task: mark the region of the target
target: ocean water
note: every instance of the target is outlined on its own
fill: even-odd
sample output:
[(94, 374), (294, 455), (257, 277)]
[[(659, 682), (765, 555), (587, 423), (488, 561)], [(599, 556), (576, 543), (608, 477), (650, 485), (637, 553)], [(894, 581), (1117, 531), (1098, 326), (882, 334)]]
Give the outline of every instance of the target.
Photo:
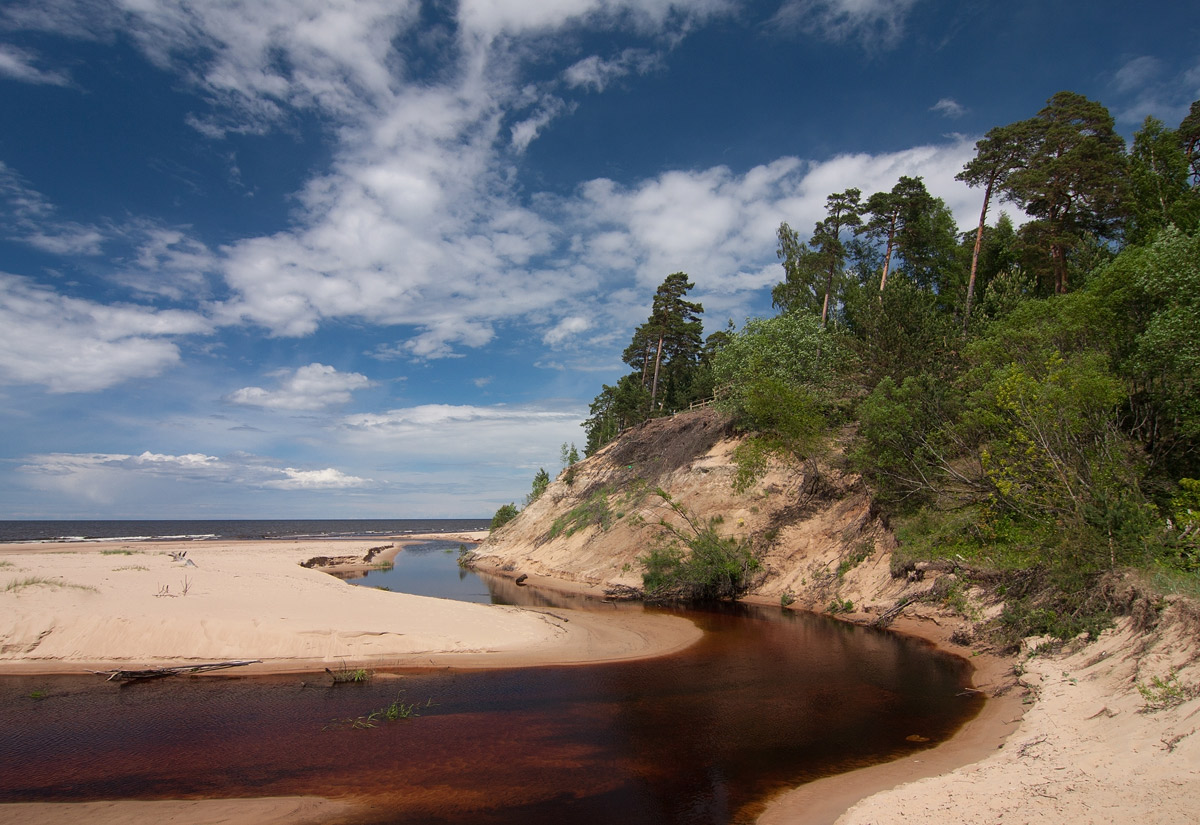
[(106, 540), (136, 541), (143, 540), (197, 540), (285, 538), (360, 538), (427, 533), (455, 533), (488, 529), (489, 519), (263, 519), (259, 520), (24, 520), (0, 521), (0, 543), (25, 542), (80, 542)]

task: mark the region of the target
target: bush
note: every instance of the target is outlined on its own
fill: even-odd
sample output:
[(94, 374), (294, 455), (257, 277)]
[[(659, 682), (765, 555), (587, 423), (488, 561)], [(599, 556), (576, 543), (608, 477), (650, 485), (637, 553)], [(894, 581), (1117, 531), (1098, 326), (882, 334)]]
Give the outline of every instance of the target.
[(514, 503), (509, 503), (502, 506), (497, 510), (492, 519), (490, 525), (490, 531), (494, 531), (511, 521), (517, 516), (519, 512)]
[(677, 527), (663, 519), (658, 523), (664, 532), (663, 540), (640, 560), (646, 567), (643, 580), (647, 601), (709, 601), (737, 599), (750, 588), (752, 574), (760, 569), (759, 562), (746, 542), (718, 535), (715, 529), (720, 519), (714, 518), (701, 525), (694, 515), (675, 502), (663, 490), (657, 493), (684, 522), (684, 528)]

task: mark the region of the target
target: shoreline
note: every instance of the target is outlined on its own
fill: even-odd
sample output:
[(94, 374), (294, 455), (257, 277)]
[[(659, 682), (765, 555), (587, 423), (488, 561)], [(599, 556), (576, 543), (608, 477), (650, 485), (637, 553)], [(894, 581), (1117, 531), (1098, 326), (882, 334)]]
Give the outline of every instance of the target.
[(948, 739), (929, 749), (898, 759), (818, 779), (782, 792), (769, 799), (756, 821), (758, 825), (833, 825), (856, 804), (877, 794), (922, 779), (937, 776), (981, 761), (1000, 749), (1019, 728), (1024, 716), (1023, 700), (1013, 668), (1018, 657), (981, 653), (972, 656), (969, 649), (951, 643), (950, 630), (922, 617), (900, 616), (888, 629), (893, 632), (924, 641), (936, 650), (963, 658), (973, 666), (971, 686), (987, 694), (985, 703), (976, 716), (966, 722)]
[[(922, 616), (903, 616), (889, 629), (921, 640), (973, 664), (972, 685), (990, 694), (979, 713), (942, 744), (907, 757), (806, 783), (767, 799), (757, 821), (763, 825), (865, 825), (869, 823), (917, 821), (931, 825), (995, 822), (1004, 811), (1034, 823), (1068, 821), (1089, 815), (1088, 801), (1106, 793), (1120, 812), (1096, 822), (1121, 823), (1134, 813), (1165, 823), (1186, 822), (1186, 811), (1200, 807), (1200, 734), (1200, 695), (1156, 715), (1145, 714), (1137, 686), (1151, 674), (1181, 674), (1195, 682), (1198, 642), (1195, 609), (1180, 601), (1153, 635), (1131, 629), (1127, 621), (1080, 650), (1034, 655), (1033, 647), (1014, 657), (978, 653), (950, 642), (952, 627)], [(0, 824), (51, 825), (83, 815), (99, 825), (135, 822), (221, 823), (235, 825), (331, 822), (356, 814), (353, 800), (312, 797), (67, 803), (16, 803), (0, 805)], [(599, 635), (579, 648), (556, 638), (557, 644), (493, 651), (455, 649), (389, 662), (401, 666), (499, 667), (561, 663), (564, 649), (574, 649), (574, 664), (611, 660), (613, 638), (640, 637), (641, 652), (619, 651), (618, 657), (659, 655), (672, 647), (646, 638), (663, 627), (632, 627), (621, 611), (590, 615), (556, 608), (545, 611), (518, 610), (553, 638), (569, 626), (555, 613), (570, 612), (570, 630)], [(289, 574), (276, 582), (254, 580), (250, 598), (294, 579), (300, 563), (334, 542), (234, 541), (231, 556), (246, 556), (247, 544), (270, 545), (268, 572), (282, 565)], [(24, 553), (0, 545), (0, 562), (20, 557), (84, 556), (123, 565), (123, 556), (106, 556), (100, 546), (40, 545)], [(329, 661), (292, 658), (240, 673), (307, 672)], [(530, 575), (528, 584), (570, 594), (600, 592), (587, 584)], [(332, 592), (360, 591), (318, 570), (304, 571), (300, 577), (323, 583), (319, 599), (337, 601)], [(63, 673), (42, 661), (23, 671), (11, 656), (0, 664), (0, 673)], [(423, 535), (361, 541), (364, 550), (371, 543), (427, 540)], [(158, 609), (170, 610), (196, 596), (157, 601)], [(11, 579), (25, 573), (0, 566), (0, 576)], [(135, 545), (130, 561), (139, 562), (146, 545)], [(1038, 761), (1043, 755), (1062, 764), (1049, 765)], [(1026, 692), (1038, 696), (1036, 704), (1024, 701)], [(61, 667), (77, 667), (83, 660), (75, 659)], [(219, 567), (210, 558), (202, 569)]]

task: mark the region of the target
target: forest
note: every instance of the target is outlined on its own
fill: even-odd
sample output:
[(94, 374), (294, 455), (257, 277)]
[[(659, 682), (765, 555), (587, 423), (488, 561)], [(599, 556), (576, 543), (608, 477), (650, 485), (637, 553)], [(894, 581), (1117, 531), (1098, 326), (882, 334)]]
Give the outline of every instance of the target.
[[(694, 285), (682, 271), (666, 276), (622, 357), (631, 372), (596, 395), (586, 425), (588, 455), (649, 417), (673, 414), (699, 402), (714, 402), (746, 438), (738, 449), (736, 485), (747, 489), (773, 460), (813, 467), (835, 460), (860, 474), (901, 545), (893, 557), (894, 574), (921, 560), (943, 560), (969, 580), (991, 582), (1009, 605), (1000, 621), (1014, 634), (1075, 634), (1120, 608), (1111, 573), (1134, 569), (1159, 593), (1200, 591), (1200, 100), (1174, 129), (1149, 117), (1127, 147), (1106, 107), (1073, 92), (1059, 92), (1031, 118), (989, 130), (957, 178), (980, 191), (979, 224), (963, 230), (919, 177), (901, 177), (891, 190), (865, 196), (855, 187), (827, 195), (826, 213), (807, 237), (784, 221), (777, 232), (782, 277), (771, 293), (778, 314), (702, 336), (702, 305), (687, 298)], [(1019, 209), (1019, 225), (1001, 210)]]

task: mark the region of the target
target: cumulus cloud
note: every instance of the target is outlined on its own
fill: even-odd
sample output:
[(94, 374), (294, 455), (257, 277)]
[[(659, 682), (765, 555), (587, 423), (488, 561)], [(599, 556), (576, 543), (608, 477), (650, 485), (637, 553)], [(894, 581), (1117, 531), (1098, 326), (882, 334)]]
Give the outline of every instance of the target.
[(372, 382), (365, 376), (358, 373), (342, 373), (333, 367), (315, 362), (292, 371), (286, 369), (271, 374), (278, 379), (276, 388), (245, 387), (232, 392), (225, 400), (235, 404), (275, 410), (296, 411), (320, 410), (347, 403), (351, 400), (352, 391), (370, 386)]
[(551, 346), (556, 346), (568, 339), (586, 331), (593, 327), (591, 322), (587, 317), (575, 315), (563, 319), (559, 322), (543, 336), (543, 342)]
[(210, 333), (213, 325), (198, 313), (175, 310), (159, 310), (133, 305), (107, 305), (63, 295), (24, 278), (0, 272), (0, 328), (6, 332), (0, 338), (0, 382), (11, 384), (42, 384), (54, 393), (99, 391), (129, 379), (155, 376), (180, 361), (180, 352), (173, 337)]
[[(595, 345), (644, 312), (649, 293), (670, 271), (687, 271), (697, 283), (710, 317), (739, 316), (780, 275), (774, 253), (776, 228), (784, 219), (803, 232), (821, 217), (825, 195), (848, 187), (890, 188), (900, 174), (918, 174), (970, 224), (978, 198), (952, 179), (971, 151), (967, 138), (882, 156), (842, 156), (817, 162), (785, 157), (740, 173), (723, 167), (670, 171), (639, 182), (588, 181), (570, 195), (526, 194), (513, 180), (512, 160), (568, 109), (549, 87), (532, 89), (522, 81), (510, 38), (586, 19), (674, 34), (729, 7), (719, 1), (624, 3), (613, 0), (561, 0), (536, 4), (491, 0), (459, 4), (455, 70), (420, 84), (404, 84), (406, 54), (390, 44), (417, 19), (416, 5), (366, 0), (351, 7), (312, 0), (221, 4), (147, 2), (129, 7), (123, 19), (147, 56), (180, 73), (209, 97), (225, 128), (272, 128), (291, 110), (318, 108), (340, 129), (332, 163), (298, 192), (292, 225), (274, 234), (235, 240), (215, 252), (189, 237), (186, 227), (147, 227), (132, 266), (118, 277), (125, 286), (177, 300), (206, 294), (206, 281), (221, 276), (229, 298), (206, 309), (217, 324), (259, 325), (275, 336), (308, 336), (329, 320), (351, 318), (397, 328), (397, 342), (375, 349), (376, 357), (424, 360), (453, 357), (494, 341), (498, 327), (517, 321), (541, 329), (548, 345), (565, 345), (580, 333), (579, 318), (592, 319)], [(810, 0), (788, 5), (831, 37), (869, 29), (897, 30), (914, 0), (886, 5), (874, 0)], [(619, 76), (653, 69), (657, 59), (651, 51), (627, 50), (614, 57), (581, 59), (562, 74), (562, 87), (601, 90)], [(237, 402), (279, 399), (280, 389), (246, 387)], [(49, 207), (26, 187), (29, 214)], [(156, 283), (153, 272), (173, 275)]]
[(338, 470), (331, 468), (316, 470), (300, 470), (288, 467), (283, 469), (284, 478), (276, 480), (270, 480), (263, 482), (263, 486), (271, 488), (295, 490), (304, 489), (338, 489), (363, 486), (369, 484), (370, 480), (347, 475)]
[(786, 0), (777, 12), (776, 22), (780, 25), (797, 29), (832, 41), (859, 40), (869, 47), (873, 46), (890, 47), (895, 45), (902, 36), (907, 15), (918, 0)]

